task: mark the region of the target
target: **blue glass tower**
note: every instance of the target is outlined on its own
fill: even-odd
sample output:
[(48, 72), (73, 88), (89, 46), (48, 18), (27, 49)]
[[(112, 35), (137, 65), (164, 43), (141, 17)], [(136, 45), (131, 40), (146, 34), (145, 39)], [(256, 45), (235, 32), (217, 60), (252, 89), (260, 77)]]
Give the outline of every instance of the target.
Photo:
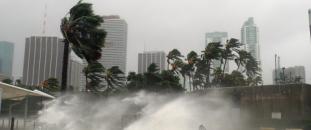
[(12, 70), (13, 62), (14, 48), (14, 44), (10, 42), (2, 41), (0, 41), (0, 74), (1, 74), (7, 77), (12, 77)]

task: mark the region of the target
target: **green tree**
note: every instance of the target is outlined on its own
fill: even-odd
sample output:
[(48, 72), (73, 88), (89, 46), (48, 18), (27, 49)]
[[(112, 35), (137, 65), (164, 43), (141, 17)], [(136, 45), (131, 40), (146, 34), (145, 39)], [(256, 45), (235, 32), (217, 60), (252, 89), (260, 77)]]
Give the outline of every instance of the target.
[(213, 43), (209, 43), (203, 52), (202, 57), (202, 59), (200, 63), (201, 67), (200, 68), (199, 66), (197, 71), (202, 72), (205, 76), (205, 82), (204, 87), (206, 87), (210, 86), (210, 80), (211, 68), (211, 64), (212, 60), (220, 60), (222, 53), (222, 46), (220, 42), (211, 42)]
[(246, 75), (251, 78), (254, 78), (261, 73), (258, 73), (262, 70), (260, 69), (258, 63), (254, 57), (250, 55), (249, 55), (245, 65), (244, 68), (245, 66)]
[(238, 71), (232, 71), (232, 73), (230, 74), (226, 74), (224, 75), (224, 79), (222, 81), (222, 85), (225, 87), (243, 86), (247, 83), (246, 82), (242, 73)]
[(83, 69), (83, 72), (85, 76), (86, 86), (86, 90), (89, 91), (99, 91), (97, 90), (101, 87), (100, 84), (105, 76), (104, 75), (105, 70), (103, 66), (101, 66), (103, 65), (97, 62), (93, 62), (93, 63), (86, 65), (88, 66)]
[(137, 74), (134, 72), (129, 72), (127, 79), (127, 88), (131, 91), (136, 91), (141, 90), (143, 89), (143, 85), (144, 79), (142, 74)]
[(174, 64), (172, 64), (170, 63), (175, 63), (177, 61), (181, 61), (181, 57), (183, 57), (180, 52), (179, 50), (175, 49), (174, 49), (168, 53), (167, 57), (167, 61), (168, 65), (167, 67), (168, 71), (169, 69), (170, 64), (172, 67), (173, 70), (174, 68)]
[(222, 67), (217, 67), (213, 69), (213, 75), (212, 73), (213, 77), (213, 81), (212, 79), (213, 84), (218, 85), (220, 85), (221, 84), (224, 77), (224, 74), (221, 68)]
[(237, 66), (237, 70), (239, 70), (241, 66), (245, 66), (246, 63), (249, 57), (251, 56), (250, 53), (244, 50), (239, 50), (238, 52), (238, 56), (235, 60), (235, 62)]
[[(106, 32), (103, 30), (98, 28), (103, 22), (102, 17), (94, 14), (92, 8), (92, 4), (88, 3), (84, 3), (80, 0), (75, 6), (74, 5), (62, 20), (60, 27), (62, 33), (64, 37), (64, 49), (63, 64), (62, 73), (61, 90), (64, 91), (66, 90), (67, 82), (68, 56), (69, 58), (69, 45), (74, 53), (81, 58), (86, 60), (90, 64), (96, 64), (97, 60), (101, 58), (101, 48), (104, 47), (104, 43), (106, 35)], [(92, 71), (92, 73), (100, 73), (103, 71), (96, 72)], [(91, 82), (96, 82), (95, 80)]]
[(189, 86), (191, 92), (191, 87), (193, 90), (192, 86), (193, 78), (195, 70), (195, 64), (197, 63), (198, 59), (198, 54), (196, 52), (192, 51), (191, 52), (187, 54), (187, 58), (186, 59), (188, 62), (188, 66), (189, 66), (187, 70), (188, 73), (187, 73), (189, 81)]
[(111, 92), (115, 91), (120, 90), (123, 88), (124, 88), (125, 84), (124, 85), (125, 81), (124, 73), (120, 70), (118, 66), (112, 66), (112, 67), (106, 70), (106, 76), (105, 74), (104, 78), (107, 83), (107, 90), (109, 91), (113, 91)]
[(167, 70), (160, 72), (156, 64), (152, 63), (148, 68), (146, 73), (142, 74), (137, 74), (133, 72), (130, 72), (127, 78), (128, 82), (127, 84), (127, 88), (132, 92), (134, 91), (144, 90), (152, 92), (180, 92), (184, 90), (180, 84), (179, 81), (180, 80), (176, 73), (170, 70)]
[(2, 81), (2, 82), (8, 84), (13, 85), (13, 81), (10, 79), (5, 79), (3, 80)]
[(15, 86), (17, 86), (21, 87), (22, 85), (21, 81), (22, 80), (19, 79), (15, 80)]
[(60, 90), (59, 81), (55, 78), (51, 77), (51, 78), (46, 79), (48, 80), (43, 81), (43, 88), (48, 90), (50, 92), (56, 92)]
[(232, 52), (238, 52), (240, 47), (242, 44), (237, 41), (239, 40), (232, 38), (229, 41), (228, 39), (225, 45), (225, 47), (222, 53), (222, 60), (224, 60), (223, 69), (222, 68), (223, 72), (223, 74), (224, 74), (226, 67), (226, 63), (227, 65), (228, 60), (232, 60), (236, 57), (235, 53)]

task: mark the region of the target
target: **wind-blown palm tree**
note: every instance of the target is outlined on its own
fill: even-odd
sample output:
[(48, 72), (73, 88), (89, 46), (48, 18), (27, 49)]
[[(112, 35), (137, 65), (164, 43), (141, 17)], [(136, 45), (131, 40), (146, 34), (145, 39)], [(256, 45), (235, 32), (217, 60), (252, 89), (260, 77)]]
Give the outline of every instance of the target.
[(106, 75), (104, 77), (105, 81), (106, 79), (107, 85), (107, 89), (109, 90), (113, 90), (113, 89), (117, 90), (121, 90), (120, 89), (125, 86), (124, 81), (125, 80), (124, 73), (120, 70), (118, 66), (112, 66), (112, 67), (106, 70)]
[(246, 73), (247, 76), (253, 78), (258, 75), (261, 70), (259, 67), (258, 63), (254, 57), (250, 55), (249, 56), (245, 65), (245, 69)]
[(102, 80), (105, 76), (104, 75), (105, 70), (103, 66), (101, 66), (103, 65), (97, 62), (95, 62), (91, 64), (87, 64), (89, 65), (83, 69), (83, 72), (85, 76), (86, 86), (86, 90), (97, 91), (97, 89), (102, 81)]
[(175, 49), (174, 49), (168, 53), (167, 58), (167, 64), (168, 64), (167, 68), (169, 71), (169, 65), (170, 67), (171, 63), (173, 63), (178, 60), (181, 60), (181, 57), (183, 57), (180, 52), (179, 50)]
[(222, 54), (222, 58), (224, 61), (223, 70), (222, 68), (223, 74), (224, 74), (226, 67), (226, 63), (227, 65), (228, 60), (233, 60), (236, 55), (232, 52), (236, 52), (240, 51), (238, 50), (242, 44), (237, 41), (239, 40), (232, 38), (229, 40), (227, 40), (227, 44), (226, 42), (225, 47)]
[(84, 3), (80, 0), (76, 5), (72, 7), (67, 15), (62, 19), (60, 27), (62, 33), (64, 37), (64, 49), (63, 64), (62, 73), (61, 90), (64, 91), (66, 90), (67, 82), (68, 56), (69, 58), (69, 45), (74, 53), (81, 58), (86, 60), (90, 64), (94, 64), (101, 56), (101, 48), (104, 47), (104, 43), (106, 35), (106, 32), (103, 30), (98, 28), (103, 22), (102, 17), (94, 14), (92, 8), (92, 4)]
[[(210, 76), (211, 64), (212, 60), (219, 60), (221, 57), (222, 50), (221, 48), (222, 46), (220, 42), (211, 42), (213, 43), (209, 43), (203, 52), (202, 57), (202, 61), (198, 63), (202, 64), (201, 65), (201, 67), (199, 67), (197, 71), (201, 71), (204, 72), (205, 76), (205, 87), (208, 87), (210, 83)], [(202, 69), (204, 69), (203, 70), (199, 70)], [(206, 71), (203, 71), (205, 70), (206, 68)]]
[(235, 59), (235, 62), (237, 66), (237, 70), (239, 70), (241, 66), (245, 66), (246, 63), (249, 57), (251, 56), (250, 53), (246, 52), (248, 51), (243, 50), (239, 50), (238, 53), (238, 58)]
[(193, 74), (195, 70), (195, 64), (197, 63), (198, 59), (198, 54), (196, 52), (192, 51), (191, 52), (187, 54), (187, 59), (186, 59), (188, 62), (189, 68), (188, 66), (188, 71), (187, 75), (188, 73), (189, 84), (190, 92), (191, 90), (192, 83), (191, 83), (193, 79), (193, 75), (195, 74)]

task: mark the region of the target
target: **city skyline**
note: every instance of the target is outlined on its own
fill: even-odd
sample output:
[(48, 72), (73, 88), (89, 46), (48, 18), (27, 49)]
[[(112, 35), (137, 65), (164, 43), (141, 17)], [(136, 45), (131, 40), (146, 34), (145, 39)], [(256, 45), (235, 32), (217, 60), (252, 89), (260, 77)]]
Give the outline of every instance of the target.
[[(268, 1), (264, 2), (257, 0), (253, 0), (247, 1), (243, 0), (231, 1), (227, 0), (215, 1), (210, 0), (193, 2), (189, 0), (181, 1), (174, 0), (170, 1), (158, 0), (160, 1), (136, 0), (133, 2), (117, 0), (109, 0), (105, 1), (95, 0), (86, 0), (86, 2), (92, 2), (97, 13), (102, 15), (117, 14), (126, 20), (129, 26), (127, 60), (128, 58), (127, 71), (137, 71), (137, 53), (144, 51), (144, 45), (146, 45), (145, 50), (163, 50), (166, 52), (175, 48), (179, 49), (183, 54), (187, 54), (190, 50), (194, 50), (199, 53), (202, 49), (204, 44), (204, 36), (205, 32), (211, 32), (217, 30), (222, 30), (228, 32), (230, 38), (240, 38), (240, 26), (249, 17), (255, 17), (256, 23), (260, 28), (260, 41), (262, 53), (263, 69), (263, 77), (266, 84), (272, 84), (271, 73), (274, 67), (274, 53), (286, 58), (283, 61), (284, 65), (289, 66), (296, 64), (305, 65), (307, 74), (311, 72), (311, 62), (305, 60), (305, 56), (310, 56), (310, 37), (308, 15), (307, 13), (310, 8), (311, 1), (306, 0), (296, 1), (284, 0)], [(0, 14), (4, 16), (12, 16), (23, 13), (23, 17), (10, 17), (2, 20), (0, 26), (2, 30), (0, 38), (2, 40), (14, 42), (17, 50), (14, 56), (23, 55), (24, 41), (25, 37), (34, 34), (39, 35), (42, 31), (43, 16), (45, 1), (32, 2), (22, 1), (17, 2), (9, 0), (4, 0), (0, 2), (1, 7)], [(60, 37), (59, 24), (61, 19), (69, 8), (77, 2), (75, 1), (47, 0), (47, 13), (46, 34)], [(17, 57), (14, 62), (14, 75), (21, 75), (23, 58)], [(26, 8), (28, 10), (11, 10), (6, 7)], [(229, 8), (237, 4), (244, 5), (235, 10)], [(216, 16), (213, 10), (222, 8)], [(307, 75), (307, 82), (311, 83), (311, 78)], [(56, 11), (53, 7), (59, 7)], [(18, 24), (21, 22), (25, 24)]]

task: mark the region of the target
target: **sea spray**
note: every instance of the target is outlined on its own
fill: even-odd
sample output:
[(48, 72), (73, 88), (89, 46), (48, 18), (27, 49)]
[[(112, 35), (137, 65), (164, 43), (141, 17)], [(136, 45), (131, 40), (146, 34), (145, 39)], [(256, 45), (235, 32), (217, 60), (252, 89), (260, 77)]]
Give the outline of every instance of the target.
[(161, 94), (142, 92), (141, 92), (123, 97), (117, 96), (106, 99), (83, 96), (84, 95), (66, 95), (48, 103), (46, 109), (41, 111), (38, 119), (41, 123), (46, 124), (47, 129), (70, 130), (198, 130), (199, 126), (204, 125), (207, 129), (216, 130), (231, 129), (242, 124), (233, 123), (233, 120), (239, 120), (234, 107), (230, 99), (226, 98), (218, 93), (200, 95), (192, 94), (184, 94), (180, 95), (172, 94)]

